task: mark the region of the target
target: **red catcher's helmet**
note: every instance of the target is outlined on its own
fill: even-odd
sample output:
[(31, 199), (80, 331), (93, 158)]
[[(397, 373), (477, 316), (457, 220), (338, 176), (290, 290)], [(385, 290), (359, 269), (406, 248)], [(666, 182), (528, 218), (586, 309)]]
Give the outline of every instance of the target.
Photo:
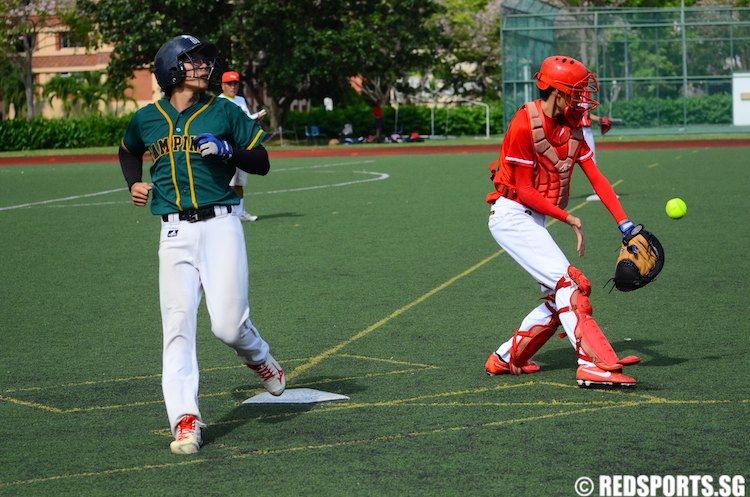
[(598, 91), (598, 83), (594, 74), (589, 71), (582, 63), (575, 59), (565, 56), (551, 56), (544, 60), (539, 71), (534, 76), (537, 81), (537, 86), (542, 90), (552, 87), (573, 96), (573, 104), (584, 104), (589, 111), (598, 106), (598, 102), (590, 98), (591, 94)]
[(583, 91), (586, 90), (592, 80), (596, 82), (595, 76), (580, 62), (570, 57), (562, 56), (551, 56), (544, 60), (539, 71), (533, 76), (537, 80), (537, 86), (543, 90), (551, 86), (560, 90), (568, 94), (572, 94), (575, 89)]

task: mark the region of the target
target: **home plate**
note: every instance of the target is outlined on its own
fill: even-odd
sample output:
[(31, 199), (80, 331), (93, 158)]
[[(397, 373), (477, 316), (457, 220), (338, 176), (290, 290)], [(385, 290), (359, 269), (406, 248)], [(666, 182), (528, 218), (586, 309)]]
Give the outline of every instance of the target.
[(274, 396), (267, 392), (256, 395), (243, 401), (241, 405), (266, 404), (314, 404), (326, 402), (350, 400), (348, 396), (307, 388), (286, 389), (283, 394), (279, 396)]

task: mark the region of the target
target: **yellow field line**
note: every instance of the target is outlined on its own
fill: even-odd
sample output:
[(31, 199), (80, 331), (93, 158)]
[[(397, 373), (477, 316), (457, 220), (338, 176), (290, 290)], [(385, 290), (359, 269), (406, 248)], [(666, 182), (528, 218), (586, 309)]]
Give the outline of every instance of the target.
[(280, 448), (276, 449), (260, 449), (248, 451), (224, 445), (220, 446), (226, 450), (242, 451), (242, 453), (228, 456), (224, 458), (205, 458), (185, 460), (173, 463), (147, 465), (122, 468), (117, 468), (95, 472), (72, 473), (6, 482), (0, 482), (0, 488), (35, 484), (77, 478), (104, 476), (129, 473), (157, 469), (167, 469), (184, 466), (201, 464), (209, 462), (214, 463), (223, 460), (240, 460), (252, 457), (313, 450), (321, 450), (367, 444), (415, 438), (431, 435), (453, 433), (471, 429), (492, 428), (512, 424), (543, 420), (619, 407), (629, 407), (638, 406), (640, 402), (633, 402), (626, 404), (620, 404), (616, 406), (603, 406), (592, 408), (584, 408), (571, 411), (564, 411), (542, 415), (494, 421), (475, 425), (463, 425), (405, 433), (396, 433), (355, 440)]
[(75, 478), (79, 478), (103, 476), (144, 471), (144, 470), (174, 468), (175, 467), (202, 464), (209, 461), (204, 459), (189, 459), (174, 463), (154, 464), (140, 466), (121, 468), (116, 468), (107, 470), (65, 474), (42, 477), (25, 480), (20, 480), (0, 483), (0, 488), (4, 488), (13, 486), (28, 485), (38, 483), (45, 483)]
[[(101, 380), (88, 380), (48, 386), (38, 386), (8, 389), (0, 391), (0, 393), (7, 393), (30, 392), (47, 390), (52, 389), (70, 388), (77, 387), (94, 386), (102, 384), (115, 383), (122, 383), (143, 380), (150, 380), (162, 377), (159, 372), (154, 374), (142, 375), (127, 377), (103, 379)], [(211, 368), (201, 369), (201, 373), (230, 369), (240, 369), (246, 367), (238, 363), (238, 365), (226, 366)]]
[(340, 350), (360, 339), (365, 337), (375, 330), (419, 304), (423, 302), (435, 294), (448, 287), (460, 279), (476, 270), (505, 252), (504, 250), (500, 250), (479, 262), (473, 266), (436, 287), (409, 303), (393, 312), (384, 318), (362, 330), (346, 340), (345, 340), (312, 358), (308, 362), (297, 367), (287, 375), (287, 379), (292, 379), (298, 376), (303, 372), (335, 354)]
[[(257, 417), (264, 420), (311, 414), (325, 414), (335, 411), (366, 408), (431, 405), (437, 406), (446, 405), (458, 405), (467, 407), (488, 405), (507, 406), (526, 406), (551, 407), (573, 405), (624, 405), (636, 401), (642, 404), (664, 404), (717, 403), (746, 402), (744, 401), (692, 401), (672, 400), (639, 393), (614, 389), (597, 389), (596, 393), (619, 397), (619, 400), (589, 401), (560, 401), (554, 400), (548, 401), (514, 402), (460, 402), (448, 400), (442, 403), (437, 402), (425, 403), (420, 401), (484, 393), (494, 391), (499, 391), (522, 387), (547, 386), (558, 388), (569, 388), (581, 391), (579, 387), (575, 385), (544, 381), (527, 381), (522, 383), (497, 385), (464, 390), (443, 392), (413, 397), (374, 402), (342, 403), (323, 405), (317, 409), (304, 412), (284, 413)], [(227, 425), (246, 420), (226, 420)]]
[(0, 396), (0, 401), (3, 401), (18, 405), (55, 413), (63, 413), (64, 410), (57, 408), (38, 403), (25, 401), (19, 399), (11, 398), (13, 397)]
[[(425, 405), (438, 407), (457, 405), (471, 407), (517, 407), (531, 406), (550, 407), (570, 407), (576, 405), (588, 406), (579, 409), (493, 421), (471, 425), (451, 426), (429, 430), (404, 433), (396, 433), (355, 440), (271, 449), (248, 450), (217, 443), (215, 447), (236, 453), (227, 456), (185, 460), (173, 463), (153, 464), (132, 467), (64, 474), (9, 482), (0, 482), (0, 488), (51, 482), (76, 478), (96, 477), (152, 470), (168, 469), (190, 465), (245, 459), (252, 457), (315, 450), (323, 450), (451, 433), (472, 429), (491, 428), (534, 421), (541, 421), (556, 418), (611, 409), (655, 405), (726, 404), (736, 403), (743, 404), (750, 403), (749, 399), (735, 400), (671, 400), (647, 394), (637, 394), (615, 390), (596, 390), (600, 393), (622, 397), (622, 401), (563, 402), (559, 401), (506, 403), (459, 403), (451, 401), (443, 403), (431, 403)], [(365, 404), (341, 405), (330, 408), (293, 414), (328, 413), (336, 407), (353, 408), (376, 406), (399, 406), (407, 407), (424, 405), (413, 401), (441, 398), (477, 393), (538, 385), (571, 388), (577, 387), (562, 383), (529, 381), (524, 383), (499, 385), (451, 392), (443, 392), (397, 400)], [(626, 400), (633, 395), (638, 395), (643, 400)], [(227, 424), (232, 421), (228, 421), (220, 424)]]
[(436, 368), (436, 366), (427, 364), (415, 363), (412, 362), (395, 360), (391, 358), (387, 359), (383, 358), (379, 358), (354, 354), (339, 354), (338, 357), (358, 359), (373, 361), (378, 362), (383, 362), (391, 364), (405, 365), (412, 366), (417, 366), (423, 368), (430, 368), (428, 369)]
[[(431, 435), (461, 432), (469, 429), (492, 428), (507, 425), (537, 421), (621, 407), (637, 407), (640, 402), (630, 402), (626, 404), (619, 404), (615, 406), (602, 406), (591, 408), (586, 408), (534, 416), (493, 421), (472, 425), (462, 425), (440, 428), (424, 431), (419, 431), (404, 433), (396, 433), (361, 439), (321, 444), (274, 449), (260, 449), (231, 456), (230, 459), (245, 459), (249, 457), (263, 455), (270, 455), (293, 452), (300, 452), (308, 450), (320, 450), (350, 446), (415, 438)], [(230, 449), (232, 447), (224, 447)]]
[[(462, 278), (472, 273), (492, 260), (506, 252), (502, 249), (487, 257), (471, 267), (436, 287), (377, 322), (337, 345), (307, 360), (307, 362), (296, 368), (287, 375), (287, 379), (292, 379), (311, 367), (330, 357), (346, 346), (366, 336), (388, 322), (426, 300), (435, 294), (451, 285)], [(140, 380), (158, 378), (161, 374), (151, 374), (132, 377), (80, 382), (47, 387), (32, 387), (2, 390), (2, 393), (9, 393), (37, 391), (53, 388), (64, 388)], [(207, 369), (202, 372), (237, 368), (240, 366), (228, 366)], [(581, 203), (572, 208), (567, 212), (573, 212), (587, 205), (587, 201)], [(25, 405), (34, 405), (34, 403), (25, 402), (17, 399), (7, 401)], [(45, 409), (54, 412), (61, 412), (65, 410), (39, 405)], [(367, 357), (342, 354), (343, 357)], [(611, 186), (615, 187), (623, 181), (619, 180)], [(552, 219), (549, 225), (554, 224), (557, 220)], [(5, 399), (0, 396), (0, 401)]]
[[(425, 301), (437, 293), (447, 288), (457, 281), (470, 274), (501, 255), (506, 251), (501, 249), (462, 272), (441, 284), (409, 303), (398, 309), (379, 321), (371, 325), (345, 340), (313, 357), (306, 363), (299, 366), (286, 375), (288, 379), (293, 379), (308, 369), (318, 364), (336, 353), (345, 347), (365, 337), (385, 324)], [(573, 212), (587, 205), (585, 201), (568, 210), (568, 212)], [(613, 188), (623, 181), (620, 180), (613, 185)], [(551, 225), (558, 220), (552, 220), (548, 225)]]
[[(292, 379), (298, 376), (303, 372), (334, 355), (340, 350), (354, 342), (368, 335), (383, 325), (440, 292), (462, 278), (472, 273), (506, 252), (502, 249), (484, 259), (409, 303), (393, 312), (384, 318), (333, 347), (309, 359), (304, 363), (288, 373), (287, 378)], [(4, 400), (24, 406), (33, 407), (51, 412), (62, 413), (82, 412), (100, 410), (110, 410), (119, 408), (150, 405), (161, 401), (155, 401), (139, 402), (119, 405), (95, 406), (84, 408), (61, 409), (40, 404), (0, 396), (0, 401)], [(122, 382), (144, 379), (152, 379), (160, 376), (158, 373), (127, 378), (120, 378), (64, 384), (56, 387), (35, 387), (6, 390), (4, 393), (36, 391), (52, 388), (87, 386), (105, 383)], [(587, 205), (587, 202), (582, 202), (567, 211), (573, 212)], [(237, 368), (239, 366), (231, 366), (207, 369), (207, 371)], [(205, 394), (200, 397), (226, 395), (225, 391), (217, 394)], [(342, 354), (344, 356), (366, 358), (365, 356), (346, 355)], [(611, 186), (615, 187), (623, 181), (619, 180)], [(553, 224), (558, 221), (553, 219), (548, 225)]]
[[(5, 396), (0, 396), (0, 402), (5, 401), (14, 404), (58, 414), (64, 414), (113, 410), (154, 405), (163, 403), (162, 399), (147, 401), (138, 401), (129, 403), (67, 408), (60, 408), (39, 403), (27, 401)], [(294, 387), (304, 387), (356, 380), (422, 371), (437, 368), (437, 366), (385, 359), (369, 358), (365, 356), (353, 356), (345, 355), (348, 357), (381, 361), (394, 364), (404, 364), (416, 367), (382, 372), (373, 372), (355, 376), (320, 379), (306, 383), (297, 383)], [(264, 392), (264, 388), (254, 388), (252, 389), (240, 389), (200, 394), (199, 399), (222, 397), (237, 393), (255, 393)], [(28, 388), (19, 391), (33, 391), (36, 389)], [(244, 368), (244, 366), (232, 366), (232, 368)], [(213, 368), (217, 369), (227, 369), (225, 368)]]

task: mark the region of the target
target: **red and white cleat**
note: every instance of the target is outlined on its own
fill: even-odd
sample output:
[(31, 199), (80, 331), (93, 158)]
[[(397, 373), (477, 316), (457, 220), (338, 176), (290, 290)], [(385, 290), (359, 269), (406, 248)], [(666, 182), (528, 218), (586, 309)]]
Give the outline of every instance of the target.
[(202, 444), (202, 428), (206, 426), (199, 421), (192, 415), (187, 415), (181, 419), (177, 426), (175, 440), (170, 445), (171, 451), (175, 454), (184, 455), (197, 453)]
[(636, 383), (635, 379), (616, 371), (607, 371), (594, 366), (588, 366), (582, 365), (577, 368), (576, 377), (578, 386), (583, 388), (610, 387), (614, 388), (623, 387), (633, 387)]
[(283, 370), (275, 359), (269, 353), (264, 362), (254, 365), (246, 365), (251, 369), (255, 371), (262, 380), (265, 388), (268, 392), (275, 396), (279, 396), (284, 392), (286, 385), (286, 378)]
[[(513, 374), (511, 371), (510, 365), (502, 360), (497, 353), (492, 353), (485, 364), (485, 369), (488, 375)], [(537, 363), (531, 361), (520, 368), (520, 372), (514, 374), (531, 374), (539, 372), (540, 368)]]

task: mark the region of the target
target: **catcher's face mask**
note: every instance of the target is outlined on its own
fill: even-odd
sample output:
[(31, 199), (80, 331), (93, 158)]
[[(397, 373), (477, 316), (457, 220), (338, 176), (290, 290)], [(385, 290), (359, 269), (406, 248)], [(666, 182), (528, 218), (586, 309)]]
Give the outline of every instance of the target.
[(539, 71), (534, 76), (537, 81), (537, 87), (543, 90), (552, 87), (570, 97), (564, 111), (565, 121), (572, 127), (578, 127), (585, 111), (591, 111), (600, 104), (591, 98), (592, 94), (598, 91), (598, 83), (594, 74), (588, 71), (584, 65), (575, 59), (564, 56), (553, 56), (545, 59)]
[(593, 75), (591, 75), (585, 86), (577, 86), (572, 89), (570, 93), (571, 97), (569, 102), (564, 111), (564, 116), (567, 123), (572, 127), (578, 127), (585, 112), (590, 111), (599, 106), (599, 102), (590, 98), (591, 93), (598, 91), (598, 83)]

